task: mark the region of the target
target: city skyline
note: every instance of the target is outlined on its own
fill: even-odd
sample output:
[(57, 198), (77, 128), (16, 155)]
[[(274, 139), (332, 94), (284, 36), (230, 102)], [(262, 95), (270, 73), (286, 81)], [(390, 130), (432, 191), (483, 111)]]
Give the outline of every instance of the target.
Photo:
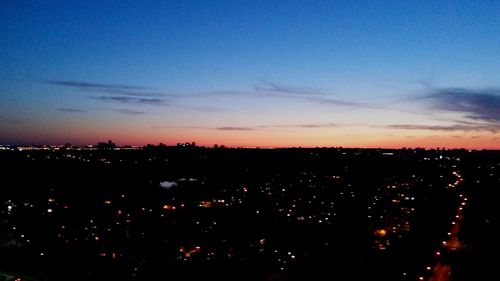
[(500, 79), (498, 75), (500, 63), (498, 2), (482, 2), (384, 3), (356, 2), (249, 1), (123, 2), (25, 2), (5, 1), (0, 6), (0, 44), (0, 144), (92, 144), (111, 139), (119, 145), (172, 144), (188, 141), (207, 146), (316, 147), (326, 146), (399, 148), (403, 147), (491, 149), (500, 149)]

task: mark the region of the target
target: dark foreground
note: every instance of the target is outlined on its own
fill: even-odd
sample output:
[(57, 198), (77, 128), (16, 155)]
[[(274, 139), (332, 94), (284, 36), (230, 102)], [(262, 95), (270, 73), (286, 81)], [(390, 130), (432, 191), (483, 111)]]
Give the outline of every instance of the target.
[(47, 150), (1, 151), (0, 228), (0, 280), (157, 280), (500, 280), (500, 273), (496, 270), (500, 249), (498, 234), (500, 219), (500, 153), (496, 151), (477, 151), (321, 149), (214, 149), (191, 147), (162, 148), (135, 150)]

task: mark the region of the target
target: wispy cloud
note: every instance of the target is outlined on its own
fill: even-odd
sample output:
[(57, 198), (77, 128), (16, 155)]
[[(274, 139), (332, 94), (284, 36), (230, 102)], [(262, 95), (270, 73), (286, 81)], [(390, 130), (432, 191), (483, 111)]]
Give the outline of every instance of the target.
[[(451, 132), (487, 132), (496, 133), (500, 131), (500, 88), (477, 89), (461, 88), (436, 88), (429, 85), (425, 85), (424, 93), (418, 96), (406, 97), (399, 102), (416, 102), (425, 105), (433, 111), (427, 115), (434, 117), (432, 119), (449, 123), (444, 125), (397, 124), (393, 125), (377, 126), (372, 127), (380, 127), (388, 129), (409, 130), (421, 130)], [(435, 114), (441, 112), (450, 112), (461, 113), (463, 119), (457, 118), (446, 118)], [(458, 135), (451, 136), (458, 138)]]
[(176, 105), (177, 108), (191, 110), (207, 113), (212, 113), (225, 112), (228, 111), (222, 108), (211, 106), (190, 106), (180, 105)]
[(218, 127), (213, 129), (224, 131), (248, 131), (255, 130), (255, 128), (249, 127)]
[(57, 110), (62, 112), (75, 113), (85, 113), (86, 111), (81, 109), (71, 108), (58, 108)]
[(261, 80), (262, 86), (258, 86), (254, 87), (254, 92), (260, 94), (259, 97), (264, 97), (285, 98), (327, 105), (347, 107), (371, 108), (376, 109), (387, 108), (381, 105), (367, 102), (360, 102), (336, 99), (332, 98), (330, 92), (325, 89), (320, 88), (285, 86), (276, 84), (265, 80)]
[[(261, 80), (261, 84), (249, 90), (227, 90), (193, 93), (164, 93), (160, 91), (152, 91), (153, 88), (133, 85), (110, 83), (98, 83), (82, 81), (66, 80), (45, 80), (44, 83), (60, 86), (74, 88), (86, 92), (99, 93), (99, 97), (90, 97), (105, 102), (115, 102), (135, 104), (165, 105), (168, 101), (198, 98), (221, 97), (225, 98), (230, 97), (265, 98), (274, 98), (289, 99), (304, 102), (315, 103), (328, 106), (354, 107), (378, 109), (387, 108), (378, 104), (337, 99), (331, 97), (331, 93), (324, 89), (319, 88), (307, 87), (286, 86), (263, 80)], [(183, 105), (181, 101), (179, 104), (168, 103), (168, 105), (204, 112), (217, 112), (224, 111), (220, 108), (201, 106), (197, 107)]]
[(225, 126), (217, 127), (195, 126), (176, 127), (174, 126), (154, 126), (149, 128), (154, 129), (201, 129), (208, 130), (231, 131), (252, 131), (257, 130), (280, 129), (298, 129), (302, 128), (306, 129), (325, 128), (331, 128), (343, 126), (364, 126), (360, 124), (351, 125), (332, 123), (312, 123), (310, 124), (277, 124), (267, 125), (245, 126)]
[(473, 131), (477, 132), (482, 131), (488, 131), (494, 133), (500, 131), (500, 124), (492, 124), (470, 125), (462, 125), (458, 124), (450, 125), (426, 125), (404, 124), (397, 125), (373, 126), (374, 127), (381, 127), (389, 129), (408, 130), (419, 130), (442, 131), (450, 132), (455, 131), (461, 131), (468, 132)]
[(261, 80), (262, 85), (256, 86), (254, 88), (255, 92), (270, 92), (282, 94), (307, 95), (321, 95), (325, 94), (324, 89), (308, 87), (295, 87), (278, 85), (269, 81)]
[(433, 109), (455, 112), (460, 112), (464, 114), (466, 118), (474, 120), (492, 122), (496, 122), (500, 121), (500, 88), (477, 89), (459, 88), (431, 88), (428, 94), (421, 97), (417, 97), (416, 99), (430, 102)]
[(137, 104), (156, 105), (164, 105), (168, 104), (166, 99), (158, 98), (141, 98), (126, 96), (99, 96), (97, 97), (91, 97), (93, 98), (101, 101), (108, 102), (114, 102), (128, 104)]
[[(133, 105), (153, 105), (155, 106), (170, 105), (168, 100), (163, 93), (151, 92), (151, 88), (147, 87), (123, 84), (107, 83), (97, 83), (81, 81), (65, 80), (45, 80), (44, 83), (46, 83), (58, 86), (74, 88), (85, 92), (98, 93), (101, 95), (95, 96), (88, 96), (89, 98), (101, 101), (102, 102), (109, 102)], [(135, 110), (113, 110), (122, 114), (135, 115), (145, 114), (146, 112)], [(76, 113), (83, 113), (77, 109), (69, 108), (57, 109), (61, 111)]]
[(112, 84), (96, 83), (80, 81), (64, 80), (46, 80), (45, 82), (49, 84), (64, 86), (73, 87), (84, 89), (105, 89), (128, 90), (146, 90), (150, 89), (150, 88), (139, 86), (120, 84)]
[(122, 114), (129, 115), (141, 115), (148, 114), (148, 113), (143, 111), (139, 111), (127, 109), (113, 109), (112, 111)]
[(122, 84), (110, 84), (87, 82), (82, 81), (62, 80), (47, 80), (43, 82), (54, 85), (74, 88), (78, 89), (82, 91), (89, 92), (100, 93), (112, 95), (119, 95), (141, 97), (160, 97), (166, 95), (158, 92), (152, 92), (151, 88), (139, 86)]
[(119, 89), (101, 89), (98, 91), (94, 91), (96, 92), (100, 92), (113, 95), (125, 95), (129, 96), (146, 97), (159, 97), (166, 96), (166, 95), (162, 93), (156, 92), (146, 91), (148, 92), (142, 91), (131, 90)]
[(388, 109), (388, 107), (378, 104), (366, 102), (361, 102), (336, 99), (327, 96), (311, 95), (303, 95), (285, 94), (267, 93), (263, 93), (255, 97), (270, 98), (278, 98), (305, 102), (314, 103), (327, 106), (359, 108), (384, 109)]
[(346, 126), (345, 124), (331, 123), (310, 123), (308, 124), (287, 124), (267, 125), (263, 125), (257, 126), (260, 128), (329, 128), (342, 126)]
[(384, 106), (377, 104), (364, 102), (360, 102), (344, 101), (335, 99), (327, 98), (315, 98), (310, 100), (315, 101), (316, 101), (320, 103), (321, 104), (331, 105), (349, 107), (350, 107), (370, 108), (375, 109), (381, 109), (388, 108)]
[[(254, 130), (275, 129), (305, 129), (328, 128), (334, 128), (344, 126), (348, 126), (344, 124), (332, 123), (307, 123), (305, 124), (278, 124), (262, 125), (243, 127), (220, 127), (215, 129), (222, 130)], [(356, 124), (354, 125), (348, 125), (351, 126), (360, 126)]]
[[(130, 115), (139, 115), (148, 114), (148, 112), (135, 110), (127, 109), (119, 109), (101, 108), (95, 108), (98, 110), (103, 110), (116, 112), (121, 114)], [(80, 109), (74, 108), (58, 108), (57, 110), (62, 112), (73, 113), (87, 113), (88, 111)]]
[(201, 126), (181, 126), (183, 127), (175, 126), (150, 126), (152, 127), (148, 127), (153, 130), (168, 129), (203, 129), (205, 130), (210, 129), (214, 129), (212, 128)]
[[(366, 124), (352, 124), (330, 123), (305, 123), (303, 124), (275, 124), (246, 126), (224, 126), (218, 127), (196, 126), (184, 126), (180, 127), (172, 126), (159, 126), (149, 127), (152, 129), (197, 129), (209, 130), (230, 131), (249, 131), (262, 130), (285, 129), (314, 129), (329, 128), (352, 127), (357, 127), (374, 128), (396, 130), (422, 130), (433, 131), (456, 132), (490, 132), (494, 134), (500, 131), (500, 124), (496, 124), (466, 125), (457, 124), (449, 125), (429, 125), (407, 124), (376, 125)], [(389, 136), (394, 136), (390, 134), (386, 134)], [(407, 136), (411, 138), (416, 136)]]

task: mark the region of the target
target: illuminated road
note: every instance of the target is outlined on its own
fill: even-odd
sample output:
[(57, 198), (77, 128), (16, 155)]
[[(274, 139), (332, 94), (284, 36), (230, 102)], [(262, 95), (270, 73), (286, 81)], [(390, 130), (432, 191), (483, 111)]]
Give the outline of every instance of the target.
[[(451, 225), (451, 230), (448, 234), (448, 238), (446, 241), (442, 241), (442, 248), (444, 251), (453, 252), (461, 250), (464, 247), (458, 238), (458, 234), (460, 230), (460, 224), (463, 218), (462, 212), (464, 207), (467, 203), (467, 198), (463, 194), (459, 194), (459, 205), (452, 220)], [(437, 251), (436, 256), (438, 257), (438, 261), (434, 267), (433, 267), (431, 276), (429, 277), (428, 281), (451, 281), (452, 267), (441, 262), (441, 252)], [(453, 187), (455, 187), (462, 182), (461, 176), (456, 172), (453, 173), (459, 179), (458, 183), (453, 184)], [(420, 280), (424, 280), (422, 277)]]
[(435, 265), (431, 277), (427, 280), (432, 281), (446, 281), (450, 280), (451, 272), (451, 267), (447, 265), (444, 265), (439, 262)]

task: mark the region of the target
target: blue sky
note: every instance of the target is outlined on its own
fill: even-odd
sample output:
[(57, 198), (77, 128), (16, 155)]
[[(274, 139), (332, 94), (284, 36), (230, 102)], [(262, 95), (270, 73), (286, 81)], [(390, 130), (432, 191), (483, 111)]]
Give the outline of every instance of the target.
[[(194, 140), (207, 145), (218, 142), (234, 145), (312, 146), (316, 145), (373, 146), (397, 146), (401, 145), (497, 147), (498, 105), (500, 62), (500, 3), (496, 1), (181, 1), (7, 1), (0, 2), (0, 130), (0, 141), (5, 143), (62, 142), (86, 143), (111, 138), (120, 143), (172, 142)], [(432, 125), (439, 129), (401, 129), (392, 125)], [(441, 126), (452, 127), (468, 121), (472, 127), (444, 131)], [(444, 106), (450, 91), (459, 101), (453, 106)], [(472, 118), (476, 111), (491, 111), (490, 118)], [(332, 123), (339, 126), (307, 127), (302, 125), (322, 125)], [(286, 130), (266, 127), (271, 125), (288, 126)], [(230, 127), (236, 130), (217, 130)]]

